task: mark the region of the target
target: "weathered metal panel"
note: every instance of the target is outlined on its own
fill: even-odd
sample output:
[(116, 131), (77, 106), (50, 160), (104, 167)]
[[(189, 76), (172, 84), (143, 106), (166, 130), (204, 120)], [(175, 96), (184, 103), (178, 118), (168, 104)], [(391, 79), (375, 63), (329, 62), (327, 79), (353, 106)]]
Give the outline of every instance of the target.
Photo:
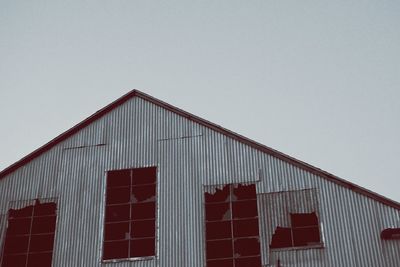
[[(205, 266), (204, 223), (204, 185), (213, 185), (251, 182), (257, 185), (262, 255), (264, 266), (274, 266), (278, 257), (283, 266), (363, 266), (400, 266), (400, 241), (381, 240), (379, 236), (381, 230), (390, 227), (400, 227), (400, 211), (292, 165), (179, 115), (139, 98), (132, 98), (27, 164), (0, 180), (0, 212), (3, 216), (3, 223), (0, 222), (0, 233), (5, 230), (4, 217), (11, 201), (50, 198), (56, 197), (58, 201), (58, 217), (52, 266), (101, 266), (170, 267)], [(105, 172), (109, 170), (140, 167), (158, 166), (157, 255), (154, 259), (111, 263), (101, 263), (105, 192)], [(272, 230), (276, 224), (286, 222), (281, 214), (268, 213), (273, 204), (267, 197), (282, 191), (294, 191), (290, 197), (276, 199), (275, 205), (289, 206), (301, 212), (312, 209), (307, 203), (316, 203), (322, 230), (324, 248), (284, 250), (270, 253), (269, 246)], [(307, 190), (315, 188), (318, 194), (308, 198), (297, 195), (298, 190)]]

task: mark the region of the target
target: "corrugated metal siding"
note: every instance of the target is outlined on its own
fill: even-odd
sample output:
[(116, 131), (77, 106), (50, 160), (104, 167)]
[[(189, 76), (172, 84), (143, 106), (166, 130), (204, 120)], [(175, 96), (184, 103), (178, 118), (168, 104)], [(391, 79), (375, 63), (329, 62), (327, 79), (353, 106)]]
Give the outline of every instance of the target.
[[(106, 115), (0, 181), (0, 214), (7, 214), (9, 201), (58, 197), (58, 217), (52, 266), (100, 266), (171, 267), (204, 266), (204, 186), (231, 183), (256, 182), (257, 187), (260, 218), (264, 218), (260, 224), (263, 263), (267, 266), (279, 257), (283, 266), (400, 266), (400, 241), (380, 241), (379, 234), (382, 229), (395, 226), (400, 228), (400, 212), (371, 199), (259, 151), (171, 112), (138, 98), (132, 98)], [(140, 167), (158, 166), (158, 233), (157, 258), (149, 260), (101, 263), (103, 233), (105, 182), (105, 170)], [(279, 218), (267, 212), (269, 203), (267, 196), (274, 192), (305, 189), (318, 188), (318, 205), (320, 221), (323, 229), (324, 248), (281, 251), (271, 254), (269, 248), (271, 223)], [(300, 198), (296, 201), (298, 210), (307, 207), (299, 204), (304, 201)], [(5, 227), (0, 221), (0, 234)]]

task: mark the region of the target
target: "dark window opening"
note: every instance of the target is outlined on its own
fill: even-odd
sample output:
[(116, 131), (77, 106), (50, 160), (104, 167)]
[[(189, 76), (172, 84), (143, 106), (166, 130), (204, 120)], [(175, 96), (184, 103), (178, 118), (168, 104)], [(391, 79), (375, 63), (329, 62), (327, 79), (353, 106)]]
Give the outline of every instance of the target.
[(400, 228), (386, 228), (388, 229), (384, 229), (381, 233), (381, 237), (383, 240), (400, 239)]
[(226, 185), (221, 188), (214, 188), (214, 193), (205, 193), (206, 246), (206, 257), (207, 267), (243, 267), (248, 266), (257, 267), (261, 267), (260, 243), (259, 238), (259, 230), (256, 189), (255, 184), (247, 185), (232, 185)]
[(7, 267), (26, 266), (30, 267), (36, 266), (51, 267), (54, 241), (56, 221), (56, 203), (45, 203), (41, 204), (37, 199), (34, 204), (21, 209), (10, 209), (8, 212), (8, 224), (3, 251), (3, 258), (1, 262), (1, 267)]
[(127, 259), (132, 258), (155, 256), (156, 234), (156, 167), (149, 167), (133, 169), (108, 171), (107, 176), (106, 205), (103, 260)]
[(310, 213), (290, 213), (291, 221), (291, 227), (277, 227), (273, 236), (270, 244), (270, 248), (279, 248), (302, 247), (307, 246), (316, 245), (321, 243), (319, 225), (318, 218), (315, 212)]

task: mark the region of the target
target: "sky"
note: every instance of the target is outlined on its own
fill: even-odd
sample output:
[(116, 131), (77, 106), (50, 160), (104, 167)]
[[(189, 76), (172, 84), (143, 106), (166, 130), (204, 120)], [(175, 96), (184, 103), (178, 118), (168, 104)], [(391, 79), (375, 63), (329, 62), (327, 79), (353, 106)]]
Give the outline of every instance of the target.
[(276, 1), (271, 0), (253, 1), (224, 0), (182, 1), (130, 1), (114, 0), (28, 1), (0, 0), (0, 171), (12, 164), (132, 89), (137, 89), (226, 128), (399, 202), (400, 144), (400, 0)]

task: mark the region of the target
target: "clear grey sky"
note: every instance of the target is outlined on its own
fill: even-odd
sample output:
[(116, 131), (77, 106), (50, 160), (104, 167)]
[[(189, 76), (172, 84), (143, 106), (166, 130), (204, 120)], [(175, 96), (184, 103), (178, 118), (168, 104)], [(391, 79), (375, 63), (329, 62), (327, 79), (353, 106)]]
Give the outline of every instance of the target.
[(400, 0), (275, 1), (269, 0), (255, 1), (219, 0), (207, 1), (121, 1), (115, 0), (77, 1), (30, 1), (0, 0), (0, 170), (5, 168), (130, 90), (135, 88), (285, 153), (395, 200), (400, 202), (400, 155)]

